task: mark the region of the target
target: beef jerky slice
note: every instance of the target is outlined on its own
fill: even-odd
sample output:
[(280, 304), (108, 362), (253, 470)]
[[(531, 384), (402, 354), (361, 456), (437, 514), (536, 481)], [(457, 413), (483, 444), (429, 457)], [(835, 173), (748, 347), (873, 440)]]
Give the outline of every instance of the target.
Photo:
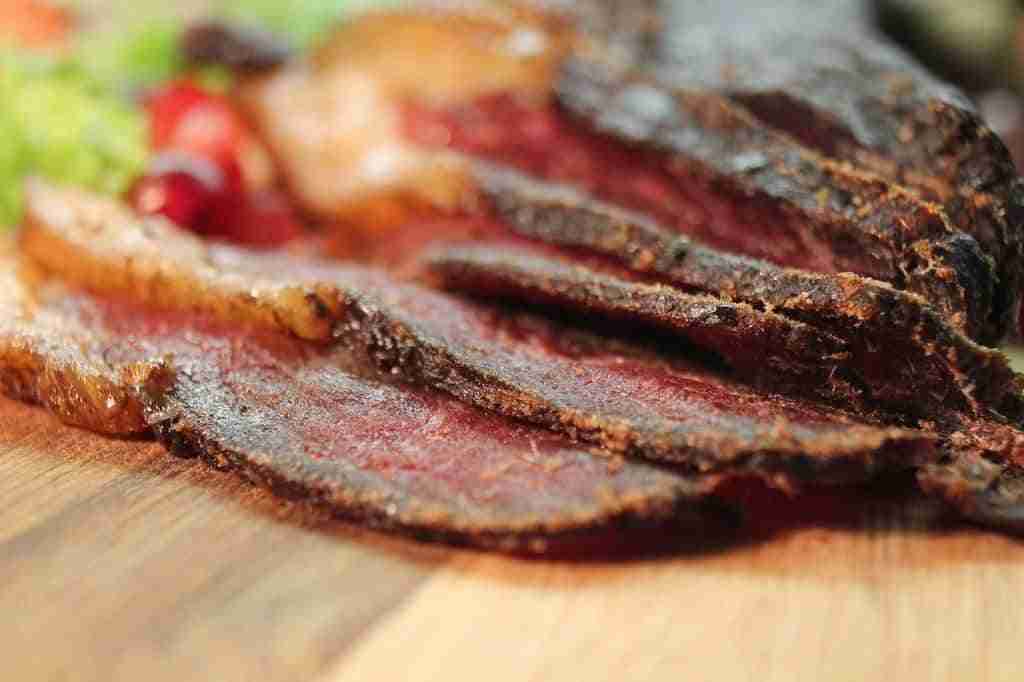
[(659, 79), (676, 87), (713, 90), (729, 97), (769, 124), (833, 158), (847, 160), (914, 189), (923, 197), (940, 203), (956, 227), (976, 238), (997, 266), (999, 281), (991, 316), (978, 338), (995, 343), (1012, 323), (1020, 284), (1024, 190), (1006, 147), (982, 121), (967, 98), (950, 85), (939, 81), (874, 31), (862, 17), (864, 3), (831, 2), (817, 3), (789, 0), (752, 7), (749, 2), (697, 0), (685, 3), (659, 2), (660, 28), (647, 32), (646, 53), (639, 58)]
[(843, 364), (851, 382), (861, 387), (868, 401), (917, 418), (931, 419), (936, 412), (958, 412), (978, 416), (993, 413), (1014, 421), (1021, 419), (1021, 382), (1001, 353), (978, 345), (959, 332), (920, 297), (853, 274), (825, 275), (785, 268), (709, 248), (665, 228), (644, 217), (588, 199), (575, 190), (534, 181), (512, 172), (477, 166), (479, 186), (504, 224), (523, 236), (553, 244), (599, 253), (685, 290), (714, 293), (726, 299), (742, 301), (799, 319), (829, 332), (846, 342), (850, 360)]
[[(195, 315), (146, 310), (44, 287), (44, 299), (27, 308), (14, 300), (15, 287), (3, 288), (4, 308), (19, 306), (18, 320), (0, 330), (0, 344), (21, 350), (0, 354), (0, 377), (18, 376), (18, 384), (2, 383), (3, 392), (47, 406), (64, 421), (117, 434), (130, 434), (146, 427), (178, 455), (200, 455), (216, 468), (234, 470), (285, 497), (312, 500), (341, 515), (379, 526), (512, 549), (525, 541), (527, 549), (544, 549), (543, 539), (616, 524), (672, 520), (674, 525), (721, 522), (715, 502), (699, 500), (717, 485), (716, 477), (689, 478), (647, 463), (587, 452), (555, 434), (484, 412), (430, 389), (394, 385), (367, 372), (341, 350), (326, 350), (288, 336), (224, 326)], [(118, 402), (97, 420), (97, 390)], [(167, 375), (140, 375), (132, 367), (168, 367)], [(50, 339), (49, 344), (24, 347), (23, 339)], [(74, 364), (66, 361), (70, 347), (75, 354)], [(106, 374), (98, 386), (97, 367)]]
[(327, 328), (322, 340), (334, 339), (368, 356), (379, 369), (434, 387), (505, 416), (525, 419), (616, 451), (683, 463), (693, 471), (708, 472), (744, 465), (778, 473), (779, 483), (809, 477), (841, 480), (887, 467), (909, 467), (930, 454), (931, 437), (902, 429), (878, 427), (840, 410), (750, 389), (683, 360), (669, 361), (623, 343), (578, 333), (539, 318), (511, 315), (411, 285), (398, 283), (381, 271), (203, 245), (195, 238), (160, 220), (139, 220), (115, 202), (36, 184), (28, 190), (28, 218), (20, 239), (25, 253), (46, 272), (98, 293), (211, 314), (228, 321), (246, 321), (294, 332), (308, 331), (307, 319), (315, 318)]
[(581, 264), (579, 258), (569, 258), (555, 250), (545, 251), (532, 244), (490, 239), (481, 243), (437, 244), (426, 251), (424, 266), (436, 282), (445, 288), (483, 296), (508, 298), (562, 308), (571, 313), (582, 313), (615, 322), (622, 321), (663, 334), (673, 347), (701, 349), (726, 364), (742, 382), (770, 387), (775, 391), (837, 399), (840, 394), (847, 405), (857, 398), (858, 388), (844, 383), (839, 369), (848, 358), (843, 341), (810, 325), (756, 309), (747, 304), (730, 302), (710, 296), (684, 294), (675, 287), (637, 282), (607, 273), (605, 267)]
[(102, 433), (125, 435), (137, 434), (149, 430), (146, 405), (157, 405), (161, 392), (171, 379), (172, 374), (166, 359), (156, 356), (137, 361), (113, 364), (105, 357), (107, 339), (74, 326), (60, 315), (38, 304), (22, 286), (15, 272), (13, 259), (8, 253), (0, 253), (5, 270), (0, 279), (0, 391), (11, 397), (42, 405), (68, 423)]
[(1024, 532), (1024, 433), (1019, 429), (989, 420), (971, 420), (963, 423), (945, 440), (943, 457), (922, 467), (916, 474), (920, 487), (927, 492), (942, 497), (965, 516), (988, 525)]

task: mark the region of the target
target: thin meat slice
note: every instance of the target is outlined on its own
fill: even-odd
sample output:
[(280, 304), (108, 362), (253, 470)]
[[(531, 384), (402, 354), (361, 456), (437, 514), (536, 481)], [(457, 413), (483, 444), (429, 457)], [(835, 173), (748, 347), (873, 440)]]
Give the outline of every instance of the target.
[(965, 422), (949, 437), (943, 457), (922, 467), (917, 473), (918, 484), (924, 491), (943, 498), (966, 517), (991, 526), (1005, 528), (1017, 532), (1024, 532), (1024, 433), (1007, 425), (988, 420)]
[[(26, 337), (51, 339), (48, 345), (33, 348), (30, 363), (21, 362), (26, 354), (0, 353), (0, 377), (19, 376), (18, 388), (2, 382), (3, 392), (46, 406), (66, 422), (121, 435), (135, 434), (142, 424), (179, 455), (198, 455), (217, 468), (233, 470), (287, 498), (312, 500), (347, 518), (442, 539), (534, 551), (545, 550), (549, 539), (626, 524), (636, 527), (670, 520), (677, 531), (721, 527), (730, 519), (723, 506), (707, 497), (718, 483), (716, 477), (692, 478), (639, 461), (583, 450), (555, 434), (493, 416), (430, 389), (394, 385), (361, 368), (343, 351), (322, 349), (289, 337), (222, 325), (195, 315), (161, 312), (69, 294), (53, 286), (40, 288), (41, 300), (29, 308), (13, 300), (17, 286), (3, 288), (3, 303), (22, 309), (16, 325), (0, 328), (0, 344), (11, 345)], [(93, 367), (131, 367), (141, 364), (173, 369), (167, 375), (112, 374), (104, 391), (119, 401), (120, 414), (142, 415), (138, 424), (119, 417), (96, 421)], [(52, 381), (52, 367), (60, 367), (62, 383)], [(79, 361), (66, 364), (67, 349), (72, 349)]]
[(0, 393), (43, 406), (67, 423), (102, 433), (124, 435), (144, 433), (149, 429), (148, 410), (159, 402), (159, 394), (173, 378), (167, 359), (157, 356), (112, 362), (104, 355), (111, 339), (76, 327), (61, 315), (36, 303), (17, 277), (13, 258), (3, 249), (0, 258), (7, 270), (0, 277)]
[(685, 3), (660, 2), (654, 11), (660, 18), (660, 29), (646, 31), (646, 53), (640, 58), (662, 81), (678, 87), (713, 90), (733, 99), (769, 125), (834, 158), (850, 161), (900, 183), (941, 204), (955, 225), (975, 237), (999, 267), (999, 297), (983, 338), (994, 340), (1011, 325), (1020, 281), (1024, 188), (1005, 145), (984, 123), (967, 97), (950, 85), (940, 81), (875, 31), (862, 8), (869, 3), (837, 0), (813, 4), (792, 0), (752, 8), (749, 2), (698, 0)]
[[(160, 219), (139, 219), (113, 201), (36, 184), (27, 191), (27, 221), (20, 238), (25, 254), (49, 274), (101, 294), (210, 314), (229, 321), (249, 320), (279, 330), (301, 332), (309, 310), (315, 310), (330, 332), (324, 335), (366, 355), (379, 369), (441, 390), (505, 416), (524, 419), (619, 452), (684, 463), (696, 472), (718, 471), (754, 462), (759, 470), (777, 472), (779, 485), (806, 479), (844, 479), (889, 467), (907, 468), (930, 454), (931, 438), (918, 432), (873, 425), (870, 420), (836, 409), (749, 389), (681, 358), (671, 361), (625, 343), (570, 330), (538, 317), (510, 314), (395, 281), (383, 271), (205, 245)], [(167, 295), (165, 288), (191, 295)]]
[(625, 321), (660, 333), (706, 351), (735, 371), (735, 376), (744, 382), (770, 387), (773, 391), (820, 396), (833, 401), (840, 395), (847, 405), (856, 400), (859, 389), (842, 381), (842, 366), (847, 359), (844, 342), (818, 328), (745, 305), (707, 296), (685, 294), (673, 287), (632, 281), (593, 268), (558, 253), (543, 252), (534, 245), (491, 240), (484, 243), (439, 244), (427, 251), (425, 267), (442, 287), (482, 295), (516, 299), (564, 308), (571, 313), (582, 313), (613, 321)]
[(824, 275), (786, 268), (708, 248), (642, 217), (589, 199), (572, 189), (535, 181), (512, 172), (477, 165), (476, 174), (480, 188), (502, 223), (522, 236), (563, 247), (596, 252), (630, 268), (687, 290), (713, 293), (728, 300), (741, 301), (798, 319), (830, 332), (848, 344), (849, 360), (843, 366), (864, 390), (868, 402), (919, 418), (931, 419), (936, 412), (957, 412), (977, 416), (992, 414), (1018, 422), (1022, 416), (1022, 384), (1002, 353), (976, 344), (948, 324), (946, 319), (919, 297), (873, 280), (852, 274)]

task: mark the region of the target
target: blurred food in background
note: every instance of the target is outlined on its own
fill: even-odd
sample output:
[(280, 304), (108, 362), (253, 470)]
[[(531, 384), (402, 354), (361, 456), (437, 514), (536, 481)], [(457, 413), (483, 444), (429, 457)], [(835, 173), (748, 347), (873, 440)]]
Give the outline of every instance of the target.
[(162, 213), (197, 232), (258, 245), (275, 245), (297, 234), (300, 222), (274, 184), (273, 163), (233, 105), (222, 94), (233, 78), (224, 65), (238, 69), (267, 67), (286, 57), (290, 50), (305, 48), (336, 23), (350, 4), (342, 0), (220, 0), (168, 3), (146, 0), (128, 5), (101, 0), (4, 0), (0, 5), (0, 134), (7, 142), (0, 151), (0, 226), (14, 225), (20, 217), (23, 179), (32, 174), (110, 194), (128, 194), (141, 210)]
[(72, 13), (68, 8), (54, 5), (42, 0), (5, 0), (0, 6), (0, 40), (27, 48), (37, 49), (55, 47), (64, 43), (72, 27)]

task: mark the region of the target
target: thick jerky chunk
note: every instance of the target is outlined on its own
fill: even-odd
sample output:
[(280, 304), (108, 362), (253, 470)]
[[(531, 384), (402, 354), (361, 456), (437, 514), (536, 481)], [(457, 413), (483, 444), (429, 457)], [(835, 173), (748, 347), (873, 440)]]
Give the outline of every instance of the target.
[(848, 405), (857, 389), (842, 383), (840, 368), (846, 359), (845, 344), (833, 336), (807, 324), (714, 297), (686, 294), (671, 286), (635, 282), (596, 270), (557, 253), (547, 254), (533, 246), (491, 241), (481, 244), (438, 245), (428, 252), (426, 266), (443, 287), (473, 294), (506, 297), (559, 306), (571, 312), (583, 312), (607, 319), (626, 321), (659, 331), (686, 344), (709, 351), (730, 366), (743, 381), (781, 391), (783, 387), (794, 393), (821, 394), (832, 400), (842, 393)]
[[(389, 159), (396, 144), (405, 150), (414, 141), (425, 147), (447, 146), (524, 168), (544, 177), (570, 180), (620, 204), (639, 205), (667, 225), (681, 221), (712, 242), (745, 253), (761, 254), (826, 270), (855, 268), (893, 280), (914, 279), (934, 300), (960, 300), (969, 311), (988, 307), (992, 293), (988, 262), (972, 238), (951, 228), (936, 208), (878, 179), (820, 157), (767, 127), (716, 94), (691, 93), (665, 115), (685, 115), (694, 135), (676, 134), (671, 140), (701, 155), (706, 148), (719, 169), (708, 175), (736, 177), (697, 191), (708, 178), (682, 183), (665, 164), (665, 154), (595, 136), (554, 108), (538, 104), (535, 97), (486, 96), (491, 88), (474, 90), (470, 97), (442, 98), (441, 115), (431, 114), (430, 79), (420, 79), (420, 89), (403, 88), (407, 99), (425, 106), (407, 105), (404, 146), (394, 140), (395, 130), (368, 145)], [(899, 296), (876, 282), (844, 275), (831, 280), (796, 274), (792, 277), (760, 278), (757, 289), (777, 287), (742, 300), (756, 306), (787, 302), (787, 315), (799, 319), (804, 297), (818, 296), (816, 317), (840, 318), (825, 331), (850, 338), (861, 350), (855, 358), (871, 399), (925, 416), (936, 403), (976, 412), (991, 408), (1013, 413), (1013, 376), (995, 353), (957, 350), (958, 357), (947, 357), (947, 347), (965, 345), (938, 338), (950, 333), (931, 311), (919, 314), (920, 297)], [(297, 120), (280, 112), (278, 103), (292, 101), (286, 93), (316, 92), (322, 118), (344, 118), (338, 103), (351, 101), (329, 77), (306, 73), (303, 87), (296, 90), (282, 82), (276, 97), (257, 92), (255, 108), (270, 140), (302, 170), (292, 178), (302, 196), (323, 185), (332, 189), (320, 212), (330, 217), (330, 206), (343, 200), (337, 190), (358, 174), (359, 163), (329, 164), (307, 163), (294, 154), (303, 144), (319, 150), (341, 149), (323, 127), (295, 126), (302, 145), (292, 145), (282, 131)], [(359, 66), (361, 77), (386, 84), (394, 75), (385, 55), (349, 41), (338, 44)], [(360, 244), (388, 243), (403, 260), (413, 216), (406, 212), (397, 229), (352, 240)], [(728, 298), (734, 272), (721, 269), (689, 288)], [(675, 251), (653, 252), (642, 244), (623, 244), (620, 251), (630, 249), (634, 268), (657, 252), (660, 266), (674, 267)], [(738, 184), (781, 199), (764, 202), (748, 196), (734, 197)], [(327, 59), (330, 74), (348, 73), (354, 68), (351, 60)], [(437, 51), (451, 44), (452, 36), (432, 30)], [(641, 124), (634, 137), (658, 128), (658, 121), (628, 119)], [(867, 326), (896, 330), (864, 337), (857, 332)], [(362, 220), (374, 230), (381, 222), (374, 211)], [(802, 216), (813, 211), (824, 234)], [(471, 194), (472, 181), (460, 183), (462, 198)], [(916, 320), (923, 315), (928, 321), (917, 339)], [(389, 116), (394, 115), (393, 96), (384, 96)], [(877, 357), (882, 346), (893, 349), (886, 359)], [(839, 313), (828, 308), (833, 301), (847, 307)], [(889, 300), (897, 300), (897, 314), (889, 315)], [(340, 234), (356, 234), (349, 221)], [(680, 239), (693, 252), (703, 249)], [(964, 312), (959, 321), (980, 316)], [(669, 278), (673, 284), (688, 284), (681, 278)], [(827, 302), (817, 293), (827, 287)], [(779, 209), (788, 200), (793, 211)], [(370, 138), (348, 135), (361, 143)], [(600, 14), (603, 4), (589, 9)], [(659, 102), (665, 93), (652, 92)]]
[[(843, 479), (888, 467), (909, 467), (929, 454), (932, 439), (917, 432), (875, 426), (846, 412), (747, 388), (682, 360), (670, 362), (623, 343), (573, 332), (540, 318), (510, 315), (415, 286), (398, 283), (381, 271), (359, 266), (342, 266), (227, 248), (212, 248), (158, 220), (140, 221), (113, 202), (37, 184), (28, 194), (28, 219), (20, 239), (27, 255), (42, 269), (75, 285), (144, 303), (202, 312), (237, 321), (240, 313), (252, 313), (251, 322), (293, 332), (292, 320), (306, 320), (288, 307), (296, 304), (303, 310), (312, 305), (307, 299), (279, 295), (280, 291), (316, 291), (315, 301), (334, 338), (367, 355), (378, 368), (413, 381), (438, 388), (469, 402), (506, 416), (525, 419), (616, 451), (684, 463), (696, 471), (715, 471), (755, 463), (760, 471), (777, 471), (780, 482), (808, 477)], [(242, 307), (223, 305), (222, 297), (234, 302), (248, 280), (266, 283), (248, 290)], [(170, 280), (193, 296), (167, 296), (161, 289)], [(102, 213), (104, 221), (87, 220)]]
[(1000, 352), (979, 346), (948, 325), (945, 319), (918, 296), (895, 289), (880, 282), (850, 274), (824, 275), (784, 268), (705, 247), (637, 215), (587, 199), (574, 190), (530, 180), (514, 173), (478, 166), (476, 171), (480, 186), (505, 224), (521, 235), (560, 246), (593, 251), (612, 258), (637, 271), (649, 274), (689, 291), (707, 292), (772, 310), (812, 323), (846, 341), (851, 355), (848, 366), (857, 374), (870, 399), (887, 408), (927, 419), (936, 411), (958, 411), (979, 416), (994, 412), (1015, 420), (1021, 418), (1021, 382)]
[(981, 120), (967, 98), (950, 85), (939, 81), (890, 43), (879, 37), (866, 20), (855, 18), (867, 3), (826, 2), (817, 7), (795, 0), (752, 8), (748, 2), (698, 0), (685, 3), (660, 2), (661, 29), (649, 32), (643, 61), (661, 80), (677, 87), (707, 89), (726, 94), (769, 124), (832, 157), (850, 161), (915, 189), (924, 197), (941, 203), (954, 224), (977, 239), (996, 264), (1000, 279), (999, 296), (979, 338), (991, 342), (998, 340), (1011, 324), (1020, 283), (1024, 190), (1006, 147)]
[[(722, 508), (707, 497), (718, 483), (717, 477), (692, 478), (638, 461), (586, 451), (549, 432), (487, 414), (435, 391), (387, 383), (359, 368), (345, 352), (325, 350), (289, 337), (223, 326), (188, 314), (159, 313), (55, 291), (30, 309), (13, 300), (17, 283), (2, 290), (5, 307), (23, 308), (16, 325), (0, 327), (0, 345), (56, 334), (51, 343), (35, 348), (33, 363), (25, 364), (19, 355), (0, 354), (0, 376), (18, 373), (24, 385), (37, 384), (41, 402), (64, 421), (124, 436), (149, 427), (178, 455), (200, 455), (217, 468), (234, 470), (288, 498), (311, 499), (341, 515), (383, 527), (412, 531), (438, 538), (541, 551), (547, 538), (621, 524), (646, 524), (669, 520), (681, 529), (726, 521)], [(94, 367), (139, 365), (147, 356), (155, 367), (173, 356), (174, 372), (165, 376), (114, 373), (107, 379), (106, 394), (118, 397), (121, 416), (96, 420)], [(60, 401), (49, 401), (52, 367), (61, 367)], [(75, 363), (67, 363), (68, 347), (75, 348)], [(14, 397), (34, 398), (32, 391)]]

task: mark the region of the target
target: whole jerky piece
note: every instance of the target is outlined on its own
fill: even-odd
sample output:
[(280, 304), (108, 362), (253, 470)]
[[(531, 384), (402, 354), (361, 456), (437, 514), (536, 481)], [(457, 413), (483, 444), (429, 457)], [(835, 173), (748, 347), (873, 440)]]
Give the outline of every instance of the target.
[[(527, 97), (501, 97), (487, 105), (478, 99), (439, 120), (422, 111), (408, 112), (408, 140), (394, 139), (395, 130), (369, 144), (378, 154), (417, 142), (426, 148), (449, 145), (476, 156), (491, 156), (543, 175), (592, 186), (623, 204), (635, 199), (668, 224), (675, 216), (716, 243), (829, 271), (854, 268), (894, 280), (916, 277), (935, 300), (960, 300), (963, 308), (976, 311), (986, 308), (992, 296), (986, 261), (972, 238), (949, 227), (940, 211), (890, 184), (823, 158), (782, 136), (716, 94), (693, 93), (663, 108), (665, 94), (641, 83), (620, 117), (637, 136), (664, 130), (659, 115), (676, 124), (671, 143), (706, 156), (707, 173), (691, 182), (679, 182), (663, 155), (589, 133), (560, 113)], [(909, 310), (924, 303), (919, 297), (900, 297), (898, 315), (888, 316), (889, 290), (861, 278), (842, 276), (827, 282), (810, 277), (779, 281), (760, 280), (756, 286), (783, 287), (774, 296), (785, 300), (806, 295), (796, 284), (818, 281), (838, 292), (830, 301), (845, 304), (844, 289), (866, 287), (868, 294), (852, 301), (857, 310), (836, 313), (826, 301), (820, 314), (842, 318), (825, 331), (858, 346), (855, 382), (827, 371), (828, 380), (817, 383), (826, 392), (838, 377), (843, 387), (836, 397), (867, 392), (865, 400), (921, 415), (938, 405), (978, 413), (993, 409), (1016, 417), (1016, 380), (998, 354), (944, 338), (951, 333), (932, 313)], [(320, 151), (347, 148), (322, 126), (294, 126), (296, 118), (278, 110), (287, 95), (318, 93), (319, 116), (340, 120), (339, 103), (350, 101), (332, 79), (293, 68), (304, 84), (296, 87), (282, 77), (275, 98), (258, 91), (253, 102), (272, 145), (302, 171), (291, 179), (302, 197), (331, 186), (319, 211), (330, 216), (330, 207), (345, 202), (338, 189), (358, 174), (359, 163), (319, 163), (294, 151), (303, 145)], [(347, 241), (393, 246), (399, 262), (422, 245), (409, 243), (409, 234), (431, 209), (422, 207), (398, 222), (398, 229), (379, 232), (376, 214), (364, 217), (366, 238)], [(357, 49), (350, 38), (338, 45), (359, 54), (360, 76), (374, 82), (389, 80), (388, 59), (371, 48)], [(716, 281), (706, 278), (692, 289), (728, 298), (730, 271)], [(443, 51), (453, 39), (442, 31), (432, 31), (433, 42), (423, 48)], [(408, 99), (430, 100), (430, 79), (423, 77)], [(352, 59), (330, 61), (331, 73), (348, 73)], [(766, 292), (744, 301), (759, 307), (774, 294)], [(301, 145), (290, 144), (285, 129), (302, 133)], [(866, 326), (890, 330), (864, 338), (859, 332)], [(392, 114), (393, 95), (375, 102)], [(959, 311), (960, 324), (985, 315)], [(599, 96), (619, 85), (595, 83)], [(472, 182), (462, 182), (460, 196), (471, 195)], [(748, 190), (773, 197), (770, 201), (746, 196)], [(653, 108), (653, 118), (640, 116), (635, 108)], [(601, 114), (615, 114), (621, 103), (614, 101)], [(356, 231), (349, 220), (341, 232), (347, 237)], [(784, 312), (796, 319), (799, 301)], [(917, 319), (924, 316), (928, 323), (918, 334)], [(343, 140), (362, 142), (368, 137), (348, 135)], [(883, 358), (875, 351), (895, 343)], [(388, 17), (401, 26), (401, 12)], [(690, 161), (679, 173), (700, 165)], [(867, 315), (886, 317), (865, 322)], [(958, 355), (946, 354), (953, 345)]]
[(835, 409), (754, 390), (717, 376), (706, 368), (679, 360), (674, 363), (618, 341), (573, 332), (543, 319), (507, 314), (394, 280), (380, 270), (207, 246), (161, 219), (139, 220), (116, 202), (37, 184), (28, 190), (27, 221), (20, 238), (25, 254), (49, 274), (107, 296), (119, 296), (139, 303), (207, 313), (226, 321), (248, 322), (295, 333), (308, 332), (310, 318), (322, 323), (324, 341), (335, 339), (368, 356), (379, 369), (440, 390), (508, 417), (525, 419), (620, 452), (684, 463), (694, 471), (710, 472), (743, 467), (771, 473), (778, 485), (857, 478), (887, 468), (908, 468), (930, 455), (931, 436), (902, 429), (875, 427), (870, 420)]
[(1011, 327), (1016, 316), (1024, 245), (1024, 187), (1005, 146), (980, 118), (968, 99), (952, 86), (938, 80), (874, 30), (867, 2), (783, 0), (770, 3), (696, 0), (684, 3), (658, 2), (659, 27), (646, 32), (645, 52), (635, 60), (662, 82), (677, 88), (708, 90), (726, 95), (772, 126), (831, 157), (852, 162), (917, 191), (922, 197), (940, 203), (954, 225), (975, 238), (995, 264), (999, 282), (990, 317), (980, 327), (977, 339), (994, 345)]
[[(3, 392), (47, 406), (66, 422), (124, 436), (150, 427), (176, 454), (198, 455), (217, 468), (238, 471), (250, 480), (288, 498), (312, 500), (338, 514), (384, 528), (414, 532), (425, 537), (542, 552), (551, 540), (609, 527), (640, 527), (669, 520), (676, 530), (721, 528), (730, 518), (722, 506), (707, 497), (720, 480), (715, 477), (691, 478), (638, 461), (587, 452), (548, 432), (491, 415), (429, 389), (393, 385), (366, 372), (343, 351), (321, 349), (291, 337), (220, 325), (197, 316), (145, 310), (119, 303), (104, 302), (49, 286), (40, 290), (40, 300), (28, 309), (14, 299), (20, 283), (2, 289), (3, 307), (21, 309), (19, 320), (0, 329), (0, 346), (13, 346), (28, 338), (49, 338), (49, 343), (18, 353), (0, 353), (0, 377), (19, 376), (18, 387), (2, 382)], [(118, 413), (98, 422), (94, 406), (97, 367), (112, 368), (103, 390), (122, 399)], [(173, 357), (173, 372), (143, 376), (123, 370), (140, 366), (167, 367), (167, 357)], [(77, 354), (75, 364), (66, 363), (68, 348)], [(56, 367), (62, 382), (52, 381)]]
[(930, 420), (936, 412), (954, 411), (978, 417), (993, 413), (1014, 421), (1022, 418), (1021, 381), (1000, 352), (979, 346), (954, 329), (920, 297), (853, 274), (824, 275), (786, 268), (708, 248), (635, 214), (592, 201), (572, 189), (531, 180), (516, 173), (476, 165), (476, 177), (497, 215), (509, 228), (526, 237), (561, 246), (595, 252), (611, 258), (636, 271), (676, 285), (686, 291), (707, 292), (774, 311), (810, 323), (847, 342), (850, 359), (847, 365), (865, 391), (865, 398), (883, 408)]

